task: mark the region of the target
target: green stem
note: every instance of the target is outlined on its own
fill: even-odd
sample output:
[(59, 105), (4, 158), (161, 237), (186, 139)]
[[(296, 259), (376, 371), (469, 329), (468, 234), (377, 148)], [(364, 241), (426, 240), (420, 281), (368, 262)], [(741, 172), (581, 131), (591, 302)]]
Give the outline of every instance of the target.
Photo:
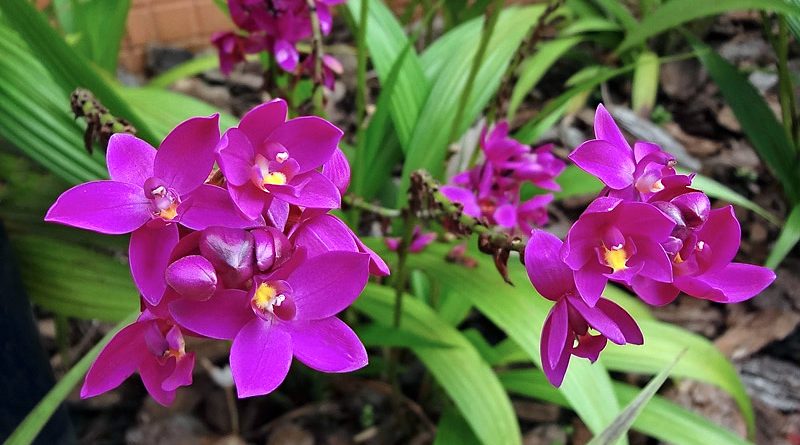
[(343, 202), (353, 207), (363, 210), (388, 218), (396, 218), (401, 215), (401, 211), (397, 209), (385, 208), (368, 202), (362, 197), (350, 194), (348, 194), (343, 196)]
[(478, 48), (474, 56), (469, 74), (466, 83), (459, 99), (459, 104), (450, 131), (448, 139), (448, 143), (453, 142), (458, 135), (459, 125), (462, 120), (472, 88), (480, 68), (500, 12), (504, 3), (503, 0), (494, 0), (492, 8), (487, 11), (481, 38)]
[(777, 16), (778, 26), (778, 35), (775, 43), (778, 62), (779, 87), (780, 93), (779, 97), (782, 114), (782, 119), (785, 131), (790, 141), (797, 147), (798, 141), (798, 124), (796, 120), (797, 110), (795, 101), (794, 90), (788, 65), (789, 38), (788, 29), (785, 18), (780, 15)]
[(361, 6), (357, 40), (357, 83), (356, 98), (357, 122), (360, 128), (364, 125), (366, 113), (366, 100), (367, 92), (366, 77), (367, 55), (366, 35), (367, 33), (369, 0), (361, 0)]

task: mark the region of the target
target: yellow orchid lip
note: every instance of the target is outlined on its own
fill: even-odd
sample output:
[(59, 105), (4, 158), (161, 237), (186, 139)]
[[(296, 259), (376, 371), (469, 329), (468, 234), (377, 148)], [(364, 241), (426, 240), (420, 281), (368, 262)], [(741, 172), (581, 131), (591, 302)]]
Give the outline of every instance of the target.
[(614, 246), (610, 249), (603, 246), (603, 257), (607, 266), (611, 267), (614, 273), (616, 272), (627, 269), (628, 254), (627, 253), (622, 245)]

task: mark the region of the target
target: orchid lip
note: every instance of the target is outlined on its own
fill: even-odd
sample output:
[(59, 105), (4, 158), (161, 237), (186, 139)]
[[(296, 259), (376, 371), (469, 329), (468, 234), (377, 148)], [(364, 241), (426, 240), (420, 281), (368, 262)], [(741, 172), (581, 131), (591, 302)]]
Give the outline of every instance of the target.
[(290, 285), (284, 281), (276, 281), (272, 282), (262, 282), (255, 287), (250, 303), (252, 309), (257, 316), (265, 320), (270, 321), (277, 317), (279, 319), (285, 321), (291, 321), (296, 316), (296, 308), (292, 294), (292, 290)]
[(151, 210), (153, 218), (161, 218), (166, 221), (174, 220), (177, 216), (177, 208), (180, 203), (180, 198), (176, 192), (168, 187), (166, 183), (159, 178), (153, 177), (149, 177), (143, 184), (144, 194), (147, 199), (151, 201)]

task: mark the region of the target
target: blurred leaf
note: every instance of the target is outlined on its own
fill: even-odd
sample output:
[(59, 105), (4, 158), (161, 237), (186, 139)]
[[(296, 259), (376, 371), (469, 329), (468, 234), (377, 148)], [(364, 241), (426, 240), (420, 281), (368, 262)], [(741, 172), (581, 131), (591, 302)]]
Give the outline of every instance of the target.
[(131, 279), (126, 262), (76, 244), (56, 239), (34, 235), (12, 236), (12, 242), (19, 265), (23, 282), (33, 302), (58, 314), (81, 319), (99, 319), (107, 321), (118, 321), (139, 307), (138, 292)]
[(147, 85), (148, 87), (159, 88), (166, 88), (179, 80), (197, 75), (213, 69), (219, 67), (219, 60), (217, 54), (211, 54), (207, 55), (202, 55), (182, 63), (151, 79)]
[[(509, 399), (494, 373), (470, 343), (459, 332), (437, 316), (430, 308), (407, 294), (403, 301), (403, 312), (400, 330), (452, 345), (448, 348), (435, 348), (419, 346), (411, 348), (447, 393), (481, 442), (488, 445), (521, 444), (519, 427)], [(369, 283), (354, 307), (384, 326), (391, 326), (394, 306), (394, 289)]]
[(628, 10), (623, 2), (616, 0), (596, 0), (597, 3), (610, 15), (615, 18), (627, 32), (640, 26), (629, 10)]
[[(26, 0), (2, 0), (0, 4), (0, 10), (4, 15), (4, 21), (14, 28), (27, 43), (38, 61), (43, 65), (62, 90), (62, 97), (66, 98), (77, 87), (87, 88), (116, 116), (129, 120), (138, 130), (138, 136), (154, 144), (158, 141), (143, 119), (117, 94), (111, 82), (94, 69), (88, 60), (71, 48), (67, 44), (50, 25), (45, 16), (35, 9), (34, 5)], [(30, 82), (36, 81), (29, 78)]]
[(223, 130), (238, 125), (238, 119), (226, 113), (221, 113), (213, 106), (192, 97), (182, 94), (162, 89), (145, 87), (141, 88), (131, 88), (121, 87), (118, 92), (130, 105), (144, 116), (146, 121), (159, 137), (155, 146), (177, 125), (188, 118), (196, 116), (208, 116), (216, 113), (220, 113), (220, 124)]
[(639, 393), (636, 397), (627, 404), (625, 408), (609, 426), (591, 440), (587, 445), (611, 445), (626, 434), (645, 407), (653, 398), (669, 376), (671, 371), (685, 352), (681, 352), (672, 362), (655, 376), (650, 381)]
[[(707, 445), (711, 444), (748, 445), (747, 441), (728, 430), (711, 422), (703, 417), (660, 396), (654, 396), (633, 423), (633, 429), (667, 443), (678, 445)], [(514, 370), (501, 373), (500, 379), (509, 392), (557, 404), (566, 408), (570, 408), (566, 400), (556, 389), (551, 386), (542, 372), (538, 370)], [(622, 403), (628, 403), (636, 397), (641, 389), (614, 381), (613, 388)]]
[(561, 186), (561, 191), (555, 193), (556, 199), (564, 199), (575, 196), (595, 194), (599, 193), (603, 189), (603, 184), (597, 178), (574, 165), (568, 165), (566, 169), (556, 178), (556, 182)]
[[(527, 274), (517, 262), (509, 264), (510, 277), (518, 286), (505, 286), (498, 275), (490, 258), (485, 255), (474, 254), (479, 266), (471, 270), (459, 265), (443, 262), (442, 259), (448, 250), (447, 246), (432, 244), (425, 251), (409, 257), (409, 267), (417, 267), (430, 272), (431, 276), (443, 283), (453, 283), (460, 291), (461, 297), (468, 300), (519, 345), (523, 348), (532, 362), (539, 363), (539, 338), (542, 325), (551, 305), (549, 301), (539, 296), (528, 282)], [(560, 390), (592, 431), (599, 431), (612, 421), (620, 407), (611, 389), (611, 380), (603, 367), (597, 364), (591, 365), (587, 360), (573, 360)]]
[(110, 74), (115, 76), (121, 42), (126, 29), (126, 21), (131, 2), (127, 0), (110, 1), (106, 0), (58, 0), (54, 2), (56, 15), (65, 32), (76, 36), (76, 43), (72, 46), (85, 57)]
[[(704, 192), (710, 197), (726, 201), (752, 211), (775, 225), (780, 225), (780, 220), (773, 214), (762, 207), (726, 186), (708, 177), (696, 173), (692, 181), (692, 187)], [(686, 174), (687, 172), (681, 172)]]
[(569, 24), (559, 33), (564, 36), (575, 36), (586, 33), (593, 32), (602, 32), (621, 31), (621, 27), (618, 23), (599, 17), (585, 17), (574, 21)]
[(25, 418), (22, 422), (6, 440), (3, 445), (25, 445), (33, 443), (42, 429), (61, 404), (69, 395), (85, 374), (95, 358), (116, 333), (128, 324), (132, 323), (139, 314), (139, 310), (129, 313), (72, 367), (55, 385)]
[(641, 115), (648, 115), (655, 105), (658, 90), (659, 80), (659, 60), (657, 55), (651, 51), (644, 51), (638, 55), (632, 83), (632, 110)]
[[(800, 14), (794, 13), (796, 14), (784, 14), (790, 29), (794, 35), (796, 40), (800, 41)], [(785, 0), (792, 4), (796, 7), (800, 8), (800, 0)]]
[(765, 266), (775, 270), (778, 266), (800, 240), (800, 205), (796, 205), (792, 210), (786, 220), (785, 224), (766, 261)]
[(529, 57), (520, 65), (519, 72), (519, 77), (513, 88), (508, 110), (507, 117), (509, 121), (513, 120), (518, 108), (529, 92), (532, 91), (551, 66), (564, 54), (578, 43), (583, 40), (582, 36), (557, 39), (541, 44), (533, 55)]
[(744, 132), (762, 159), (771, 169), (782, 183), (785, 193), (792, 203), (797, 203), (800, 199), (800, 170), (793, 145), (788, 139), (781, 125), (763, 98), (743, 74), (709, 47), (692, 36), (686, 34), (697, 55), (719, 88), (726, 101), (731, 107)]
[(481, 444), (480, 440), (476, 437), (463, 417), (456, 409), (447, 408), (442, 415), (437, 426), (435, 439), (433, 445), (472, 445)]
[(410, 332), (395, 329), (392, 327), (373, 324), (366, 324), (354, 328), (357, 334), (364, 344), (369, 347), (374, 346), (390, 346), (410, 348), (418, 347), (437, 348), (447, 348), (452, 346), (444, 342), (436, 340)]
[[(401, 189), (407, 188), (410, 172), (424, 167), (436, 177), (441, 177), (444, 170), (444, 161), (448, 148), (450, 133), (461, 93), (467, 81), (481, 36), (482, 20), (472, 20), (452, 30), (433, 44), (422, 58), (424, 65), (429, 59), (429, 52), (446, 57), (443, 67), (432, 81), (430, 93), (420, 113), (408, 146), (407, 156), (403, 171)], [(534, 25), (544, 9), (541, 5), (522, 8), (508, 8), (501, 12), (493, 34), (487, 46), (484, 60), (476, 76), (461, 122), (456, 123), (459, 137), (471, 125), (494, 94), (514, 53), (530, 27)], [(407, 197), (401, 194), (403, 200)]]
[(757, 9), (770, 10), (787, 14), (800, 14), (800, 7), (788, 3), (784, 0), (727, 0), (721, 1), (671, 0), (646, 16), (636, 27), (632, 28), (615, 52), (619, 54), (664, 31), (675, 28), (682, 24), (699, 18), (734, 10)]
[(72, 117), (68, 95), (52, 79), (20, 37), (0, 20), (0, 66), (0, 121), (0, 135), (28, 156), (70, 184), (106, 177), (104, 155), (97, 150), (91, 157), (83, 147), (83, 128)]
[[(396, 91), (392, 96), (390, 109), (399, 140), (405, 151), (418, 115), (429, 89), (429, 84), (425, 77), (418, 56), (412, 47), (403, 60), (402, 67), (398, 75)], [(367, 42), (370, 56), (381, 83), (385, 82), (396, 60), (406, 46), (408, 40), (402, 27), (389, 9), (380, 0), (370, 0), (369, 9), (369, 22), (367, 28)], [(360, 0), (349, 0), (346, 4), (355, 20), (360, 16)]]
[(609, 370), (647, 374), (654, 374), (669, 364), (677, 354), (686, 349), (686, 354), (672, 371), (671, 375), (677, 377), (686, 377), (712, 384), (724, 390), (732, 396), (739, 408), (751, 433), (755, 431), (754, 415), (752, 405), (735, 368), (719, 350), (705, 338), (675, 326), (653, 320), (638, 319), (637, 321), (645, 337), (644, 345), (634, 347), (609, 344), (599, 359)]

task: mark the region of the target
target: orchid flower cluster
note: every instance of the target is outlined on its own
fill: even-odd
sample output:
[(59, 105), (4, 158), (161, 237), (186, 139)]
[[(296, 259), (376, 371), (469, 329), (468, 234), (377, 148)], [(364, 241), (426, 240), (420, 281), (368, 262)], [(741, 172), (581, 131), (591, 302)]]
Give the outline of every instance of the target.
[[(191, 118), (174, 128), (157, 149), (129, 134), (112, 135), (106, 155), (110, 179), (81, 184), (65, 191), (47, 213), (46, 220), (106, 234), (130, 234), (129, 261), (133, 279), (141, 294), (141, 313), (137, 320), (117, 333), (89, 369), (80, 395), (87, 398), (114, 389), (137, 370), (149, 394), (162, 405), (171, 404), (179, 387), (191, 384), (195, 357), (186, 347), (185, 336), (231, 340), (230, 367), (239, 398), (265, 394), (277, 388), (287, 375), (293, 357), (321, 372), (349, 372), (367, 364), (366, 350), (352, 330), (335, 316), (354, 302), (366, 284), (370, 274), (389, 275), (389, 268), (340, 220), (328, 212), (339, 207), (350, 178), (349, 164), (338, 146), (343, 132), (319, 117), (300, 117), (288, 120), (286, 102), (274, 99), (249, 111), (237, 126), (220, 135), (217, 116)], [(221, 170), (211, 172), (216, 161)]]
[(674, 158), (652, 142), (637, 142), (631, 147), (605, 108), (600, 104), (595, 115), (594, 129), (596, 138), (579, 145), (569, 157), (577, 166), (600, 179), (605, 187), (569, 230), (564, 243), (549, 233), (534, 229), (524, 252), (526, 270), (533, 285), (542, 296), (555, 302), (545, 321), (541, 338), (541, 358), (543, 371), (553, 385), (560, 386), (572, 355), (595, 361), (609, 340), (617, 344), (643, 344), (643, 336), (634, 319), (619, 305), (601, 296), (608, 280), (626, 286), (648, 304), (658, 306), (670, 303), (682, 292), (693, 297), (720, 303), (736, 303), (752, 298), (774, 281), (776, 274), (764, 267), (733, 262), (741, 241), (740, 226), (730, 205), (712, 210), (708, 195), (691, 187), (693, 176), (676, 173)]
[(470, 216), (486, 220), (490, 224), (499, 226), (512, 235), (528, 235), (534, 227), (542, 227), (548, 223), (547, 205), (555, 198), (551, 193), (537, 195), (521, 203), (521, 188), (526, 181), (544, 190), (557, 191), (561, 188), (554, 180), (566, 167), (565, 163), (552, 154), (552, 143), (534, 149), (509, 137), (509, 126), (507, 122), (502, 121), (490, 129), (485, 128), (481, 134), (480, 145), (485, 160), (474, 167), (453, 177), (450, 184), (441, 187), (441, 191), (449, 200), (462, 204), (464, 213)]
[[(301, 63), (297, 43), (311, 37), (313, 33), (311, 14), (316, 14), (319, 20), (320, 31), (324, 35), (328, 35), (332, 28), (332, 19), (331, 8), (345, 0), (313, 0), (315, 10), (311, 12), (307, 0), (228, 0), (228, 6), (231, 18), (239, 29), (237, 31), (219, 32), (212, 35), (212, 43), (218, 50), (221, 71), (228, 76), (232, 70), (234, 65), (245, 60), (246, 54), (255, 54), (265, 51), (272, 54), (277, 65), (285, 71), (293, 73), (299, 71), (306, 74), (314, 74), (314, 54), (309, 54)], [(335, 75), (341, 75), (343, 71), (342, 65), (335, 57), (322, 54), (322, 83), (329, 89), (333, 89)]]

